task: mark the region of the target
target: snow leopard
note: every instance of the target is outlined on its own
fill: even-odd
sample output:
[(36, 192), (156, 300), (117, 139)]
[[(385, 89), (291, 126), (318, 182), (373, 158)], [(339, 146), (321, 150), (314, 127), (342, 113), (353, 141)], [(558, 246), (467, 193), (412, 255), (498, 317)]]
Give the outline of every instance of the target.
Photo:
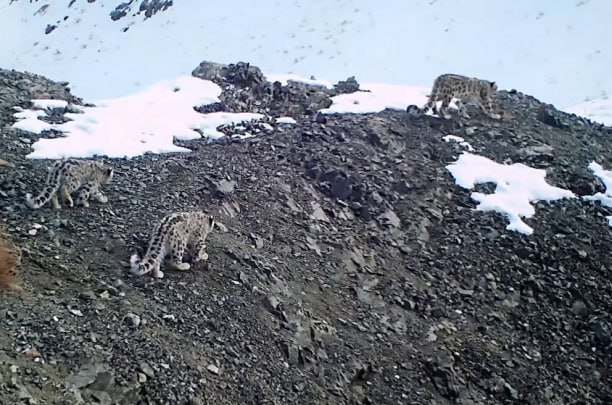
[(61, 198), (69, 207), (74, 207), (74, 203), (71, 194), (79, 189), (81, 189), (76, 203), (85, 207), (89, 206), (88, 199), (93, 198), (102, 203), (108, 202), (108, 198), (104, 195), (100, 189), (101, 185), (109, 183), (112, 179), (114, 174), (113, 168), (99, 161), (91, 160), (68, 159), (56, 160), (49, 169), (45, 189), (35, 198), (28, 192), (26, 196), (26, 203), (29, 208), (34, 209), (38, 209), (50, 200), (53, 210), (61, 209), (57, 194), (58, 190)]
[(201, 211), (193, 211), (191, 212), (175, 212), (167, 215), (155, 226), (146, 252), (143, 258), (139, 259), (137, 254), (133, 254), (130, 259), (132, 275), (140, 276), (150, 273), (157, 278), (163, 278), (164, 274), (161, 270), (162, 262), (169, 255), (169, 265), (176, 270), (186, 271), (190, 269), (191, 265), (183, 261), (183, 256), (189, 246), (195, 254), (194, 263), (209, 260), (206, 251), (206, 238), (215, 226), (215, 220), (213, 216)]
[[(422, 109), (417, 109), (420, 114), (425, 114), (431, 109), (434, 113), (449, 120), (451, 116), (447, 111), (449, 105), (453, 98), (457, 99), (456, 103), (459, 114), (465, 118), (469, 119), (470, 117), (465, 110), (464, 104), (469, 103), (475, 103), (489, 116), (494, 119), (499, 119), (500, 115), (493, 112), (493, 101), (497, 91), (497, 84), (493, 81), (484, 80), (455, 74), (442, 74), (435, 79), (428, 101)], [(439, 111), (436, 107), (437, 101), (443, 101)], [(411, 112), (410, 106), (407, 111)]]

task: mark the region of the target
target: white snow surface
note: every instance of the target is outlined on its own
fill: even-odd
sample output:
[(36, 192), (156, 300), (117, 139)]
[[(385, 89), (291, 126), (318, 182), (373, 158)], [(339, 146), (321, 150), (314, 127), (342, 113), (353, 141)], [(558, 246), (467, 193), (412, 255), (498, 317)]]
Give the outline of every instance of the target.
[(474, 151), (474, 149), (471, 144), (465, 141), (464, 138), (454, 135), (447, 135), (442, 138), (445, 142), (455, 142), (464, 147), (469, 151)]
[(294, 118), (290, 117), (281, 117), (277, 119), (276, 122), (282, 124), (296, 124), (297, 122)]
[[(39, 134), (45, 130), (56, 130), (64, 133), (66, 137), (49, 139), (41, 138), (33, 144), (34, 151), (26, 157), (34, 159), (76, 157), (86, 158), (96, 155), (105, 155), (109, 157), (134, 157), (147, 153), (191, 152), (190, 150), (173, 144), (173, 139), (190, 140), (205, 137), (215, 139), (223, 136), (216, 128), (220, 125), (252, 120), (264, 117), (260, 114), (216, 112), (208, 114), (199, 114), (192, 107), (218, 102), (221, 91), (220, 87), (210, 81), (203, 80), (190, 76), (182, 76), (169, 80), (163, 81), (132, 95), (95, 102), (96, 107), (72, 106), (80, 109), (83, 113), (67, 113), (63, 115), (71, 121), (60, 124), (50, 124), (38, 119), (46, 115), (44, 110), (24, 110), (13, 114), (19, 120), (13, 124), (14, 128)], [(33, 100), (35, 108), (65, 107), (67, 103), (61, 100)], [(199, 134), (196, 129), (202, 131), (203, 135)]]
[[(323, 113), (332, 114), (332, 113), (355, 114), (376, 113), (388, 109), (405, 111), (408, 106), (413, 105), (421, 107), (427, 102), (431, 87), (407, 85), (395, 85), (380, 83), (365, 83), (360, 85), (360, 90), (356, 92), (347, 94), (342, 94), (332, 97), (332, 105), (328, 108), (319, 110)], [(453, 98), (449, 105), (449, 109), (457, 109), (456, 103), (457, 99)], [(433, 115), (433, 111), (429, 110), (425, 115)], [(439, 101), (435, 103), (438, 107), (443, 103)]]
[[(599, 97), (602, 91), (612, 91), (612, 77), (609, 73), (612, 57), (609, 29), (612, 2), (604, 0), (556, 1), (515, 0), (511, 2), (483, 0), (458, 1), (442, 0), (421, 1), (391, 0), (376, 3), (370, 0), (222, 1), (181, 0), (150, 18), (130, 13), (118, 21), (110, 20), (110, 13), (121, 1), (4, 1), (0, 2), (0, 64), (3, 68), (34, 72), (56, 80), (68, 80), (75, 95), (92, 100), (131, 94), (165, 78), (188, 74), (203, 60), (224, 63), (249, 62), (267, 72), (313, 75), (337, 81), (354, 75), (360, 83), (376, 81), (395, 84), (431, 85), (437, 75), (448, 71), (495, 80), (505, 89), (515, 88), (556, 105), (567, 106), (575, 104), (587, 97)], [(400, 38), (422, 38), (425, 32), (433, 41), (411, 40), (408, 48)], [(52, 33), (44, 34), (47, 24), (59, 26)], [(136, 9), (142, 1), (122, 1)]]
[(529, 235), (533, 233), (533, 229), (521, 219), (535, 216), (535, 209), (531, 203), (537, 201), (552, 201), (567, 198), (574, 198), (575, 196), (571, 191), (549, 185), (545, 180), (546, 174), (545, 170), (531, 168), (523, 164), (517, 163), (510, 165), (503, 165), (484, 157), (464, 152), (456, 162), (446, 166), (455, 179), (456, 184), (463, 188), (473, 189), (475, 185), (481, 183), (492, 182), (497, 185), (494, 194), (485, 194), (474, 191), (470, 196), (479, 203), (476, 209), (480, 211), (494, 211), (505, 215), (509, 222), (506, 229)]
[(30, 101), (32, 101), (34, 108), (40, 109), (55, 108), (65, 108), (68, 104), (68, 102), (64, 100), (46, 99), (34, 99)]
[(601, 98), (583, 102), (565, 109), (566, 112), (575, 114), (589, 119), (607, 126), (612, 126), (612, 100), (608, 98)]
[[(608, 207), (612, 207), (612, 170), (606, 170), (599, 164), (595, 162), (591, 162), (588, 167), (592, 171), (594, 175), (598, 177), (605, 187), (605, 191), (603, 193), (599, 192), (592, 196), (584, 196), (583, 199), (593, 201), (599, 201), (601, 205)], [(609, 225), (612, 226), (612, 215), (607, 217)]]
[[(39, 134), (43, 131), (51, 129), (51, 125), (44, 121), (38, 119), (39, 117), (43, 117), (47, 116), (46, 112), (41, 110), (24, 110), (19, 107), (12, 107), (19, 112), (12, 114), (18, 120), (12, 127), (24, 130), (30, 132)], [(22, 125), (18, 125), (19, 122)]]
[(358, 114), (379, 112), (387, 108), (399, 110), (404, 110), (410, 105), (416, 105), (420, 107), (427, 102), (427, 96), (431, 89), (428, 87), (397, 85), (393, 85), (378, 83), (365, 83), (360, 85), (360, 91), (354, 93), (337, 95), (339, 96), (332, 97), (333, 104), (328, 108), (319, 110), (324, 113), (353, 113)]

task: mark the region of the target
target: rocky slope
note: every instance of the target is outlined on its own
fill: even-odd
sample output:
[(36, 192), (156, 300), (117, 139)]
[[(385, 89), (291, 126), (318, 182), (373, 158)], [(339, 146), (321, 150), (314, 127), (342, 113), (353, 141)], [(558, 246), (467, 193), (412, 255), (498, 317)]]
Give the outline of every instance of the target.
[[(479, 149), (479, 153), (500, 162), (521, 162), (548, 170), (550, 182), (584, 196), (602, 188), (586, 167), (593, 159), (610, 168), (612, 145), (609, 129), (563, 113), (519, 92), (500, 92), (498, 102), (505, 112), (502, 123), (473, 112), (470, 120), (443, 121), (435, 117), (412, 117), (402, 110), (360, 115), (320, 115), (315, 111), (329, 104), (330, 95), (357, 90), (353, 79), (331, 91), (292, 83), (288, 87), (265, 82), (257, 68), (243, 64), (223, 66), (204, 63), (193, 72), (195, 76), (212, 79), (224, 88), (221, 104), (200, 107), (201, 112), (219, 110), (268, 112), (275, 116), (291, 114), (299, 121), (296, 125), (261, 126), (261, 136), (241, 141), (184, 143), (195, 151), (191, 154), (151, 155), (128, 161), (113, 160), (118, 176), (105, 189), (111, 202), (78, 209), (28, 211), (23, 204), (24, 194), (42, 185), (47, 162), (25, 160), (33, 135), (11, 129), (13, 106), (28, 107), (31, 98), (59, 98), (82, 104), (64, 85), (39, 76), (0, 70), (0, 156), (13, 165), (0, 167), (0, 207), (8, 235), (24, 252), (21, 275), (25, 296), (2, 294), (0, 345), (0, 403), (9, 404), (519, 404), (612, 403), (610, 360), (612, 297), (610, 248), (612, 236), (604, 218), (610, 210), (576, 199), (538, 205), (531, 237), (506, 231), (502, 216), (474, 211), (470, 193), (455, 186), (445, 167), (462, 152), (457, 144), (442, 142), (442, 135), (460, 135)], [(126, 270), (131, 252), (144, 249), (152, 223), (173, 210), (198, 208), (212, 210), (224, 226), (209, 236), (209, 264), (184, 273), (168, 271), (164, 279), (128, 277)]]

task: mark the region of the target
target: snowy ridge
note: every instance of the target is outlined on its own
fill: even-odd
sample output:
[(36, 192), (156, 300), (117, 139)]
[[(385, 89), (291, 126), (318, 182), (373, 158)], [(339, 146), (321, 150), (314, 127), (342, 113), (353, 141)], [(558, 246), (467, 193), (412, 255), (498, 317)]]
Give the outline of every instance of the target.
[[(202, 114), (195, 111), (194, 107), (218, 102), (221, 88), (213, 82), (189, 76), (182, 76), (175, 79), (163, 81), (135, 94), (96, 102), (96, 107), (77, 107), (81, 112), (63, 114), (70, 121), (60, 124), (50, 124), (41, 120), (46, 114), (45, 108), (64, 108), (68, 104), (62, 100), (33, 100), (34, 109), (17, 111), (14, 115), (18, 120), (12, 127), (37, 134), (47, 130), (61, 131), (66, 137), (49, 139), (41, 138), (33, 144), (34, 151), (26, 157), (33, 159), (55, 159), (69, 157), (90, 157), (95, 155), (113, 157), (133, 157), (147, 153), (191, 152), (187, 149), (173, 144), (174, 139), (189, 140), (202, 138), (217, 139), (225, 135), (216, 130), (220, 125), (236, 123), (264, 118), (262, 114), (217, 112)], [(535, 209), (531, 203), (537, 201), (552, 201), (577, 197), (570, 191), (549, 185), (545, 179), (547, 172), (521, 164), (503, 165), (473, 153), (463, 152), (457, 161), (448, 165), (447, 169), (453, 176), (458, 186), (471, 190), (478, 183), (495, 182), (496, 188), (493, 194), (472, 193), (472, 197), (478, 204), (476, 209), (480, 211), (496, 211), (506, 216), (509, 222), (507, 229), (530, 235), (534, 230), (522, 220), (535, 216)], [(332, 106), (320, 111), (324, 113), (343, 113), (352, 114), (375, 113), (388, 108), (403, 110), (410, 104), (421, 105), (425, 103), (428, 90), (422, 87), (385, 85), (365, 83), (361, 91), (332, 97)], [(611, 206), (612, 175), (595, 162), (588, 167), (606, 184), (607, 191), (583, 199), (598, 201), (604, 205)], [(272, 75), (273, 80), (292, 80), (330, 87), (329, 83), (323, 80), (306, 79), (293, 75), (281, 77)], [(442, 138), (447, 142), (454, 142), (471, 152), (475, 149), (461, 137), (449, 135)], [(296, 122), (293, 117), (278, 117), (278, 123), (291, 124)], [(254, 134), (234, 135), (242, 139), (254, 136)], [(609, 222), (612, 227), (612, 217), (608, 217)]]

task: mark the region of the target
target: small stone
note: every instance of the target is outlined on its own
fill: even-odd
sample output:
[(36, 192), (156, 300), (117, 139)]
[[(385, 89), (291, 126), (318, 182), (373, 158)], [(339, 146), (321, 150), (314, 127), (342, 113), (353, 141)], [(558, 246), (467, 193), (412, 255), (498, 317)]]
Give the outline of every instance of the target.
[(108, 392), (104, 391), (93, 391), (92, 393), (92, 397), (96, 399), (96, 404), (105, 405), (111, 405), (114, 403), (113, 402), (112, 398)]
[(285, 354), (290, 365), (297, 365), (299, 362), (299, 353), (298, 349), (295, 345), (288, 343), (285, 346)]
[(337, 176), (333, 181), (331, 185), (331, 189), (330, 191), (332, 196), (339, 199), (343, 200), (348, 198), (352, 194), (353, 188), (351, 184), (350, 185), (350, 180), (341, 176)]
[(79, 295), (80, 298), (84, 300), (91, 301), (92, 301), (96, 300), (96, 296), (94, 292), (90, 290), (83, 290)]
[(521, 299), (520, 292), (516, 291), (506, 295), (502, 302), (502, 305), (507, 306), (505, 307), (513, 308), (517, 307), (520, 303), (520, 297)]
[(465, 130), (465, 135), (470, 136), (475, 134), (476, 130), (476, 128), (474, 127), (467, 127)]
[(572, 311), (576, 316), (583, 317), (587, 315), (588, 314), (588, 310), (586, 305), (583, 301), (579, 300), (576, 300), (572, 305)]
[(373, 303), (373, 299), (369, 293), (358, 287), (355, 287), (354, 290), (358, 300), (362, 303), (367, 305), (371, 305)]
[(226, 195), (230, 194), (234, 191), (236, 183), (235, 181), (223, 180), (217, 184), (217, 191), (222, 195)]
[(147, 376), (143, 373), (139, 373), (141, 372), (137, 373), (137, 379), (140, 384), (145, 383), (147, 380)]
[(315, 115), (314, 119), (316, 123), (324, 124), (327, 123), (327, 118), (324, 113), (317, 112)]
[(220, 370), (219, 369), (218, 367), (212, 364), (210, 365), (208, 365), (206, 369), (211, 373), (217, 375), (218, 375)]
[(313, 209), (313, 211), (310, 217), (315, 220), (321, 220), (319, 221), (329, 222), (329, 218), (328, 216), (322, 208), (321, 206), (316, 203), (312, 203)]
[(401, 224), (401, 221), (397, 215), (393, 210), (389, 209), (386, 211), (379, 217), (382, 223), (389, 226), (396, 228), (399, 228)]
[(504, 384), (504, 387), (509, 395), (513, 400), (518, 400), (519, 398), (519, 394), (517, 390), (508, 383), (506, 381)]
[(114, 383), (114, 378), (113, 374), (107, 371), (100, 371), (96, 376), (95, 380), (92, 384), (87, 387), (90, 389), (96, 391), (105, 391), (109, 389)]
[(41, 357), (41, 353), (35, 348), (29, 348), (31, 349), (27, 349), (22, 352), (26, 357), (34, 358)]
[(609, 345), (612, 341), (612, 336), (609, 331), (606, 324), (601, 321), (596, 321), (592, 326), (593, 331), (597, 340), (605, 346)]
[(472, 296), (474, 294), (474, 290), (470, 289), (459, 289), (458, 291), (460, 295), (468, 296)]
[(254, 240), (255, 246), (258, 249), (262, 249), (263, 247), (263, 239), (257, 235), (251, 234), (252, 239)]
[(0, 158), (0, 166), (14, 167), (14, 164), (9, 162), (4, 159)]
[(398, 181), (400, 182), (396, 182), (393, 186), (393, 190), (401, 194), (406, 194), (410, 192), (411, 188), (411, 187), (408, 182), (404, 181)]
[(26, 400), (31, 404), (35, 404), (36, 402), (31, 394), (28, 389), (24, 386), (20, 384), (15, 384), (18, 389), (18, 396), (21, 401)]
[(280, 300), (274, 296), (268, 296), (266, 300), (266, 303), (270, 310), (275, 311), (277, 310), (280, 304)]
[(143, 373), (148, 377), (150, 378), (154, 378), (155, 374), (154, 370), (153, 369), (148, 363), (144, 362), (140, 362), (139, 365), (139, 370)]
[(140, 325), (141, 321), (140, 317), (137, 315), (132, 313), (128, 313), (125, 318), (125, 320), (126, 318), (131, 326), (136, 328), (137, 327)]

